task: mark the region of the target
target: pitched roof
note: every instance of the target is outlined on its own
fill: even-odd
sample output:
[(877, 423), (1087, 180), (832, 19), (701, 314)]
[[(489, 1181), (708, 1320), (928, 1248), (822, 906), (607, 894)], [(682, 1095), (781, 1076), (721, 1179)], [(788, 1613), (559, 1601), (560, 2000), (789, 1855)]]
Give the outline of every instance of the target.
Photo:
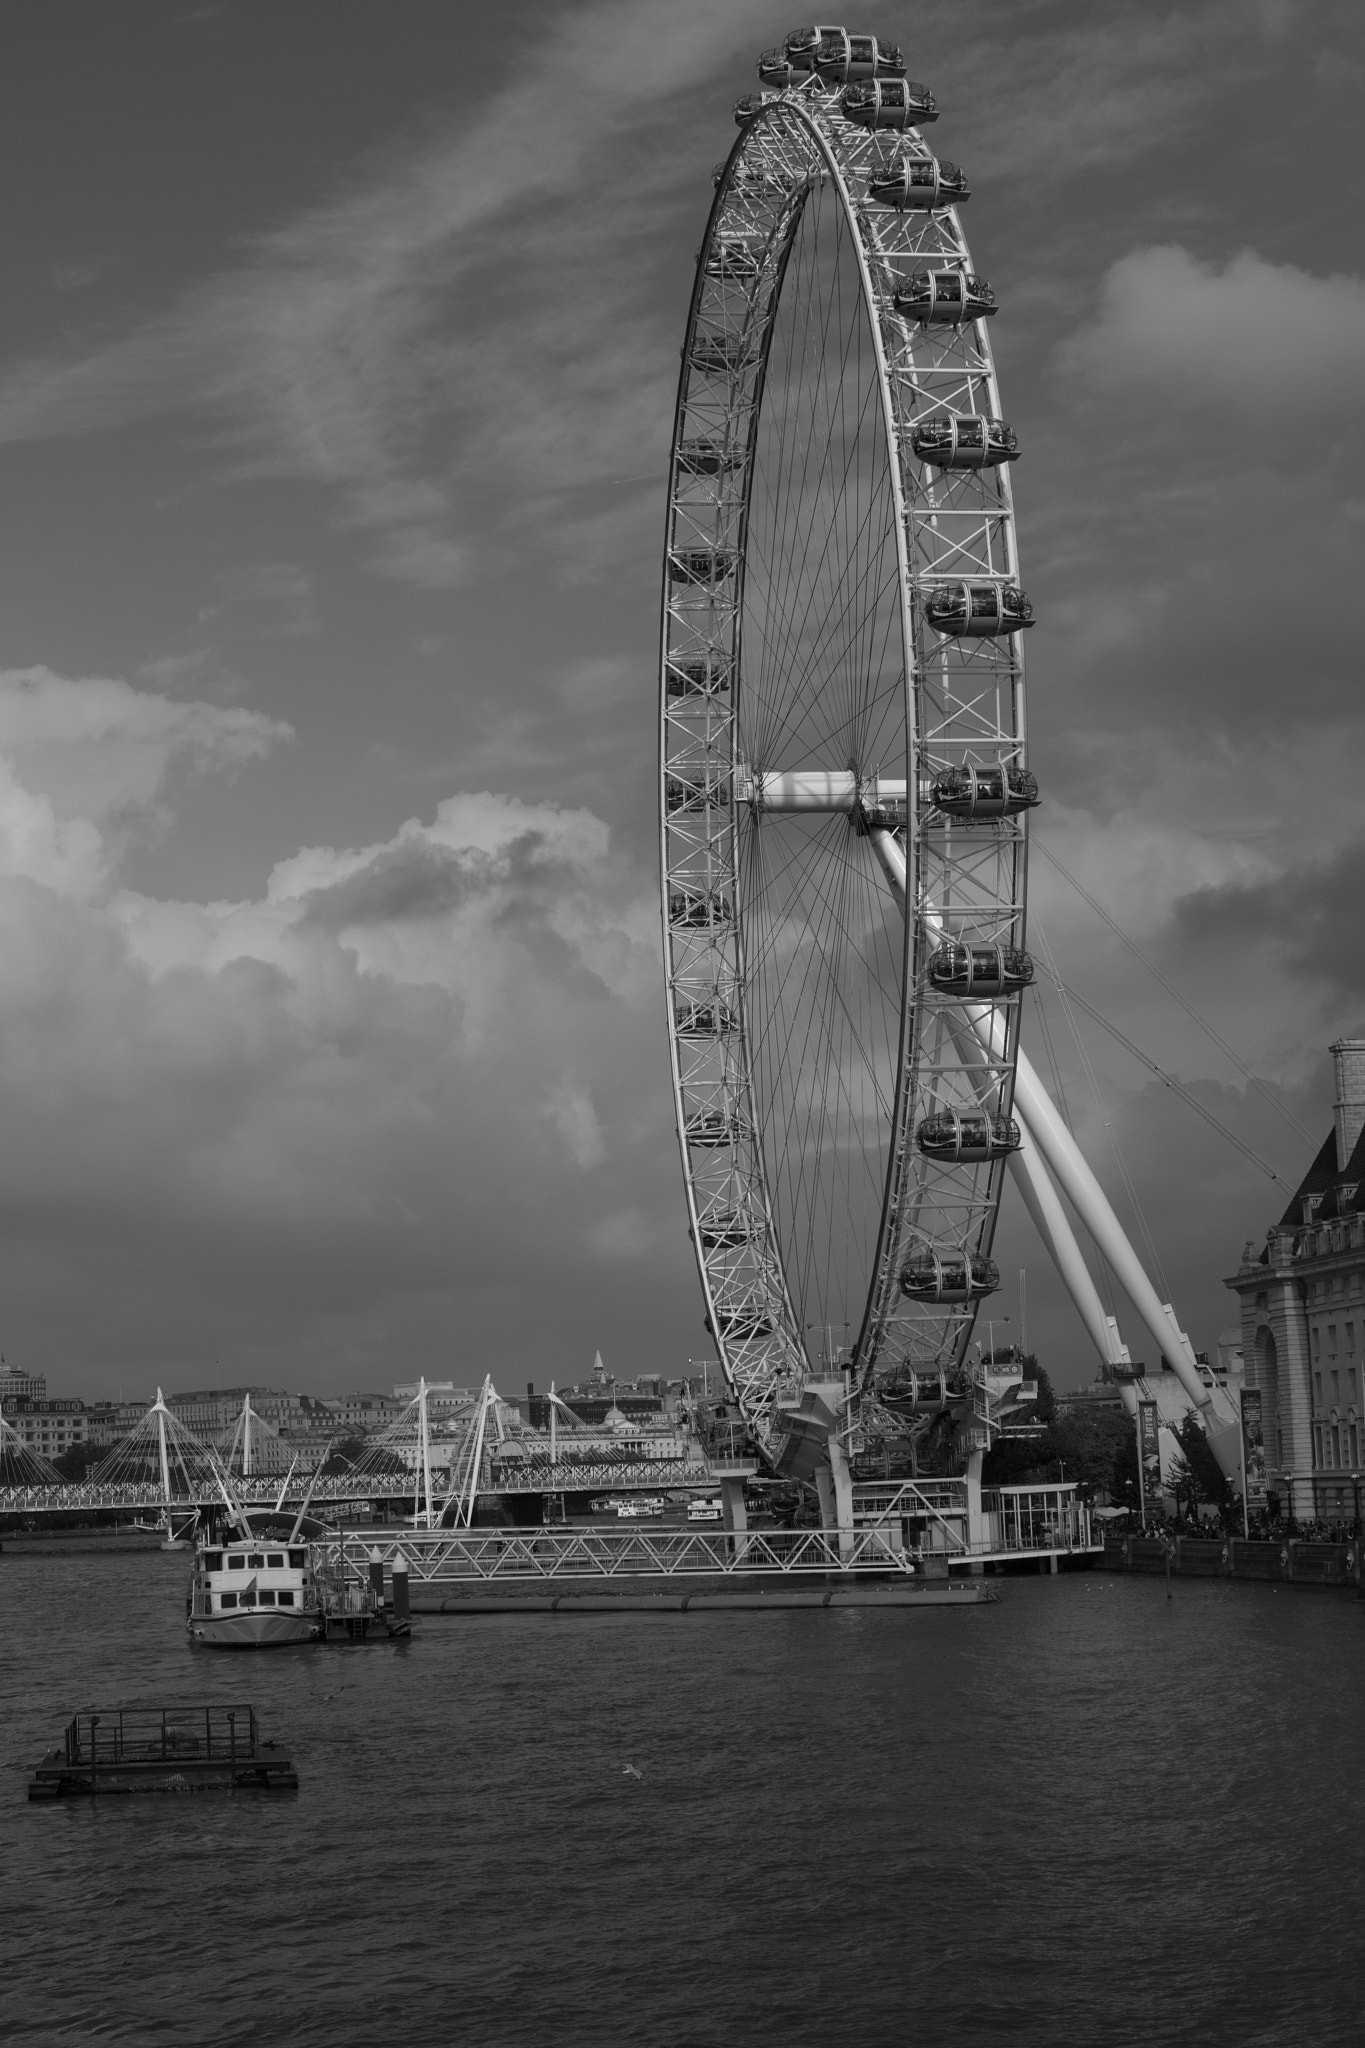
[(1281, 1219), (1281, 1227), (1294, 1228), (1306, 1221), (1305, 1198), (1324, 1195), (1329, 1187), (1338, 1178), (1335, 1128), (1329, 1133)]

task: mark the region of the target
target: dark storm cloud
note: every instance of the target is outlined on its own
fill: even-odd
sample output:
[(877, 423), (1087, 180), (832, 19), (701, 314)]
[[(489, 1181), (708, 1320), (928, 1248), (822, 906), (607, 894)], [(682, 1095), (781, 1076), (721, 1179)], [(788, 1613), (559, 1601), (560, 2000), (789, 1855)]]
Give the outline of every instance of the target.
[(1355, 999), (1365, 996), (1365, 838), (1356, 838), (1329, 860), (1306, 866), (1261, 884), (1197, 891), (1176, 904), (1177, 935), (1187, 947), (1210, 945), (1225, 953), (1252, 946), (1277, 949), (1292, 972), (1309, 975), (1328, 983), (1338, 995)]

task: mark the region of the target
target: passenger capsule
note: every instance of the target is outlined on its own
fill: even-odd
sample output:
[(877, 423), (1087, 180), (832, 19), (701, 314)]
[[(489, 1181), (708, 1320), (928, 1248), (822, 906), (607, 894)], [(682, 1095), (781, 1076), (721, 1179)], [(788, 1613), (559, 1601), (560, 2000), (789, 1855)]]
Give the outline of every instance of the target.
[(726, 657), (713, 653), (702, 656), (676, 659), (668, 664), (666, 672), (666, 690), (669, 697), (708, 697), (731, 690), (733, 663)]
[(669, 893), (669, 917), (671, 925), (684, 929), (708, 930), (724, 928), (731, 924), (733, 917), (732, 905), (725, 895), (714, 892), (682, 890)]
[(692, 475), (722, 475), (742, 467), (745, 461), (745, 448), (733, 443), (698, 438), (686, 440), (679, 445), (677, 459), (679, 470)]
[(740, 1215), (730, 1213), (700, 1223), (698, 1233), (701, 1246), (706, 1250), (731, 1249), (741, 1249), (750, 1242), (750, 1233), (746, 1219)]
[(961, 998), (987, 998), (1016, 993), (1033, 983), (1034, 964), (1026, 952), (1013, 947), (969, 945), (959, 941), (942, 944), (932, 956), (928, 965), (929, 983), (938, 993)]
[(873, 129), (906, 129), (937, 120), (936, 98), (927, 86), (904, 78), (878, 78), (846, 87), (841, 97), (841, 110), (848, 121)]
[(1018, 456), (1018, 441), (1014, 430), (1002, 420), (971, 415), (939, 415), (915, 423), (911, 433), (911, 445), (916, 456), (925, 463), (943, 470), (979, 470), (1015, 460)]
[(1039, 802), (1037, 778), (1027, 769), (998, 763), (990, 766), (958, 765), (938, 775), (930, 784), (929, 800), (940, 812), (963, 821), (1009, 817), (1035, 805)]
[(757, 115), (766, 106), (775, 102), (781, 95), (770, 91), (743, 95), (734, 105), (734, 118), (737, 126), (743, 126)]
[(940, 1111), (922, 1120), (916, 1131), (916, 1141), (921, 1152), (928, 1158), (941, 1163), (981, 1163), (1005, 1156), (1021, 1147), (1020, 1127), (1013, 1119), (981, 1112)]
[(734, 570), (738, 557), (731, 549), (688, 549), (675, 551), (670, 557), (670, 573), (673, 581), (712, 587), (724, 581)]
[(712, 775), (709, 779), (672, 776), (667, 778), (665, 786), (665, 804), (669, 815), (700, 814), (711, 808), (723, 808), (728, 806), (730, 799), (729, 780)]
[(932, 590), (926, 599), (924, 609), (926, 621), (933, 630), (948, 637), (971, 638), (998, 638), (1033, 626), (1033, 606), (1019, 587), (1003, 582), (946, 583)]
[(675, 1012), (675, 1028), (679, 1036), (691, 1038), (707, 1038), (727, 1033), (739, 1028), (737, 1015), (726, 1002), (716, 997), (709, 998), (680, 1005)]
[(873, 36), (852, 34), (842, 27), (820, 26), (793, 31), (787, 38), (782, 56), (795, 71), (815, 69), (826, 83), (843, 83), (880, 77), (903, 79), (905, 67), (900, 49)]
[(718, 1333), (732, 1342), (752, 1341), (772, 1334), (774, 1326), (769, 1316), (761, 1310), (741, 1309), (741, 1310), (717, 1313)]
[(748, 331), (733, 334), (713, 333), (698, 333), (694, 338), (690, 353), (692, 366), (705, 374), (715, 376), (736, 376), (751, 367), (757, 356), (757, 341)]
[(706, 247), (703, 264), (704, 275), (718, 281), (736, 283), (748, 283), (758, 277), (761, 267), (760, 260), (748, 244), (737, 240), (715, 240)]
[(894, 291), (894, 308), (900, 315), (922, 324), (961, 324), (994, 315), (998, 309), (996, 295), (988, 283), (975, 275), (956, 270), (931, 270), (926, 268), (915, 272)]
[(927, 1250), (917, 1252), (903, 1269), (900, 1278), (901, 1291), (912, 1300), (931, 1302), (974, 1301), (994, 1292), (999, 1287), (999, 1271), (994, 1261), (963, 1249), (939, 1251)]
[(868, 197), (876, 203), (903, 211), (926, 211), (961, 203), (971, 196), (963, 170), (954, 162), (926, 157), (902, 157), (870, 173), (868, 179)]
[(778, 92), (802, 84), (812, 76), (815, 68), (812, 58), (804, 55), (795, 59), (786, 50), (773, 48), (762, 53), (757, 62), (757, 72), (761, 85)]
[(707, 1110), (696, 1112), (686, 1117), (684, 1125), (685, 1140), (689, 1146), (705, 1149), (717, 1149), (730, 1146), (745, 1135), (745, 1127), (724, 1110)]

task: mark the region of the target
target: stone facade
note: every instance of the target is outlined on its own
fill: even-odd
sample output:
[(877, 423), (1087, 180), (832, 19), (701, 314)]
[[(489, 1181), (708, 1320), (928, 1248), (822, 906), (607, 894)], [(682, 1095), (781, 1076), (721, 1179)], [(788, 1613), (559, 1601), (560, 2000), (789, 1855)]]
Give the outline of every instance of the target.
[(1248, 1242), (1238, 1272), (1226, 1283), (1240, 1296), (1246, 1384), (1262, 1392), (1268, 1483), (1286, 1511), (1300, 1518), (1348, 1522), (1360, 1517), (1365, 1469), (1365, 1400), (1361, 1395), (1365, 1359), (1365, 1040), (1341, 1040), (1332, 1046), (1337, 1081), (1334, 1126), (1280, 1221), (1269, 1229), (1264, 1247)]

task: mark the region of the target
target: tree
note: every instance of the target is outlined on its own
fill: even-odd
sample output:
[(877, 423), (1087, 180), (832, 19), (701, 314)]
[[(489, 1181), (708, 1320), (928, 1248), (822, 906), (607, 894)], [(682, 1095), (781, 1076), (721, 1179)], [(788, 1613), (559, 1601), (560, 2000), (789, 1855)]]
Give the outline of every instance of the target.
[(73, 1444), (53, 1462), (56, 1469), (66, 1481), (83, 1482), (92, 1464), (97, 1464), (105, 1453), (104, 1447), (89, 1443), (78, 1442)]
[(351, 1436), (332, 1444), (322, 1468), (322, 1475), (343, 1475), (350, 1471), (365, 1448), (365, 1439), (360, 1436)]
[[(1050, 1384), (1047, 1389), (1049, 1413), (1038, 1436), (997, 1439), (983, 1462), (982, 1482), (988, 1485), (1056, 1484), (1063, 1479), (1076, 1481), (1093, 1494), (1106, 1493), (1123, 1505), (1129, 1498), (1122, 1483), (1130, 1476), (1135, 1483), (1131, 1498), (1136, 1501), (1136, 1458), (1132, 1420), (1124, 1413), (1110, 1409), (1077, 1415), (1057, 1416)], [(1040, 1409), (1045, 1375), (1040, 1374)]]
[(1171, 1476), (1177, 1500), (1186, 1499), (1191, 1518), (1201, 1503), (1212, 1505), (1223, 1515), (1231, 1510), (1234, 1498), (1232, 1489), (1215, 1458), (1201, 1424), (1191, 1411), (1183, 1419), (1176, 1434), (1180, 1449), (1180, 1459)]

